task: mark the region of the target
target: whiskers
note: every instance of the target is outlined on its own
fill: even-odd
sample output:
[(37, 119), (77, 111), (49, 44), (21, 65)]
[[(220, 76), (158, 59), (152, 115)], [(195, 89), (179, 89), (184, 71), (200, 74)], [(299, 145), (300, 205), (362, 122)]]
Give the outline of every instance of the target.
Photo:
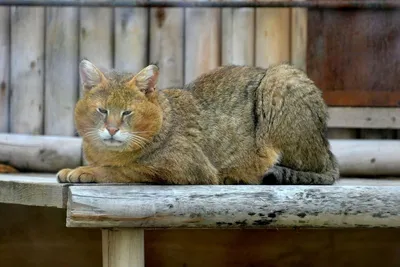
[(130, 148), (134, 148), (135, 145), (142, 149), (144, 149), (146, 145), (150, 142), (150, 140), (144, 137), (139, 135), (139, 134), (144, 133), (153, 133), (150, 131), (143, 131), (139, 132), (132, 132), (128, 133), (130, 134), (128, 139), (129, 145)]
[(101, 140), (99, 133), (99, 130), (95, 128), (89, 130), (85, 133), (84, 134), (82, 137), (91, 141), (93, 141), (100, 142)]

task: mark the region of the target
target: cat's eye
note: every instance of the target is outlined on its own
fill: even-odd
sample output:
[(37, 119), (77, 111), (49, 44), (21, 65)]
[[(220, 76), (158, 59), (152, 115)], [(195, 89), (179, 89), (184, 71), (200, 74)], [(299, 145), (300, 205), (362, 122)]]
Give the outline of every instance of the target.
[(130, 110), (122, 112), (122, 116), (127, 116), (132, 114), (132, 111), (128, 111)]
[(98, 108), (97, 109), (98, 112), (103, 114), (107, 114), (108, 112), (106, 109)]

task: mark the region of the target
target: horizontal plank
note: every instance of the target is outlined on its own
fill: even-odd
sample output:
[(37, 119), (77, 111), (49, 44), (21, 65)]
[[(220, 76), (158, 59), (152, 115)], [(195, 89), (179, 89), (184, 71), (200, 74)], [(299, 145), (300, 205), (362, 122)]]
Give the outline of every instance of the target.
[(17, 204), (32, 206), (38, 206), (62, 208), (66, 208), (67, 198), (67, 184), (61, 184), (56, 181), (55, 174), (0, 174), (0, 203)]
[(400, 8), (400, 2), (393, 0), (380, 1), (382, 0), (366, 0), (362, 1), (356, 0), (339, 1), (333, 0), (313, 0), (303, 1), (281, 0), (261, 0), (257, 1), (245, 0), (240, 1), (218, 0), (211, 0), (207, 1), (197, 0), (171, 1), (140, 1), (114, 0), (105, 0), (94, 3), (89, 0), (81, 0), (77, 2), (70, 0), (1, 0), (0, 5), (8, 6), (12, 5), (19, 6), (69, 6), (92, 7), (295, 7), (318, 8), (365, 8), (369, 9), (392, 8)]
[(349, 107), (329, 107), (329, 116), (328, 127), (335, 128), (364, 128), (387, 129), (400, 129), (400, 108), (379, 108), (361, 107), (357, 108)]
[(400, 186), (263, 186), (155, 186), (143, 185), (129, 186), (125, 185), (119, 186), (69, 186), (69, 197), (67, 209), (67, 227), (99, 227), (103, 228), (114, 227), (157, 228), (288, 228), (292, 227), (315, 228), (390, 227), (400, 227)]

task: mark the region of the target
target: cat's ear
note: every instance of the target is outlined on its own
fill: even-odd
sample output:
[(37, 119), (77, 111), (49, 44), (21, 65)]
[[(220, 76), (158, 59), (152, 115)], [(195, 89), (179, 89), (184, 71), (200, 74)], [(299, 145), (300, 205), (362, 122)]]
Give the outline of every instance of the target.
[(106, 80), (105, 76), (104, 75), (94, 64), (87, 60), (82, 60), (79, 65), (79, 69), (80, 77), (82, 84), (85, 90), (89, 90), (98, 85), (105, 82)]
[(159, 68), (155, 65), (150, 65), (143, 69), (131, 79), (128, 83), (128, 84), (132, 86), (136, 86), (139, 90), (146, 94), (148, 94), (154, 92), (158, 81), (159, 72)]

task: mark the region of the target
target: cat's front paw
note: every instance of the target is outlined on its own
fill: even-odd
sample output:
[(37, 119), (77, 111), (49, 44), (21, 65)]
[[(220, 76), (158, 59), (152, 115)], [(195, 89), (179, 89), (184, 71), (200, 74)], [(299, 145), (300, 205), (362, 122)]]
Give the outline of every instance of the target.
[(57, 178), (60, 183), (89, 183), (96, 182), (95, 176), (94, 173), (94, 167), (82, 166), (84, 167), (80, 167), (73, 169), (64, 169), (60, 170), (57, 174)]

